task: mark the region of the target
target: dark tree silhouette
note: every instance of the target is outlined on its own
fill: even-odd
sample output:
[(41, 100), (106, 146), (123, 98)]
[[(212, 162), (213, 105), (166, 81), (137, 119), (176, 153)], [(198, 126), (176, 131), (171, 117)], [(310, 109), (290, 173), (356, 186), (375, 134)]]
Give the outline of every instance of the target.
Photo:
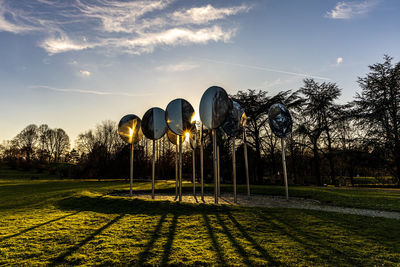
[(367, 133), (367, 140), (375, 149), (379, 148), (382, 152), (381, 156), (387, 159), (388, 167), (396, 180), (398, 186), (400, 186), (400, 62), (392, 65), (392, 58), (385, 54), (383, 63), (379, 63), (369, 66), (370, 72), (364, 77), (357, 79), (362, 91), (356, 94), (354, 103), (355, 105), (354, 114), (359, 126)]
[(14, 145), (18, 148), (23, 152), (25, 153), (25, 158), (27, 162), (30, 162), (33, 152), (34, 154), (36, 143), (37, 145), (38, 137), (38, 128), (35, 124), (31, 124), (24, 128), (13, 140)]
[[(307, 136), (309, 140), (313, 154), (314, 169), (318, 185), (322, 185), (323, 183), (320, 168), (321, 163), (320, 152), (319, 154), (320, 148), (321, 135), (325, 132), (328, 142), (328, 149), (331, 150), (331, 145), (332, 141), (331, 136), (331, 129), (332, 123), (335, 119), (334, 118), (335, 110), (338, 110), (338, 106), (334, 102), (340, 95), (340, 91), (341, 91), (335, 83), (329, 83), (325, 82), (321, 83), (316, 82), (312, 79), (305, 79), (304, 84), (300, 91), (304, 98), (304, 102), (302, 112), (302, 116), (303, 120), (299, 126), (298, 132)], [(330, 160), (331, 174), (333, 173), (333, 160)]]

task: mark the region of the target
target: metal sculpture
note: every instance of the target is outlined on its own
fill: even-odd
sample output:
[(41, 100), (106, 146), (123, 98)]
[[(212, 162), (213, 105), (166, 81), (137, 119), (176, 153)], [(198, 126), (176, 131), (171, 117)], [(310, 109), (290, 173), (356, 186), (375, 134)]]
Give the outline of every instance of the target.
[(167, 133), (168, 140), (175, 145), (176, 149), (175, 154), (175, 192), (175, 201), (178, 197), (178, 160), (179, 156), (178, 147), (179, 142), (178, 138), (182, 139), (181, 141), (183, 142), (183, 136), (179, 136), (174, 133), (170, 130), (168, 128)]
[(143, 135), (141, 128), (141, 120), (137, 115), (129, 114), (122, 117), (118, 125), (118, 132), (123, 141), (129, 144), (131, 149), (130, 158), (130, 197), (133, 193), (132, 191), (133, 183), (133, 166), (134, 150), (133, 145), (138, 142), (142, 139)]
[(152, 164), (152, 200), (155, 196), (155, 166), (156, 146), (155, 141), (163, 137), (166, 132), (168, 128), (165, 119), (165, 112), (163, 109), (156, 107), (147, 110), (142, 119), (142, 130), (144, 135), (148, 138), (152, 140), (153, 147)]
[(287, 201), (289, 197), (288, 190), (287, 171), (286, 167), (285, 146), (284, 138), (285, 138), (291, 133), (292, 129), (292, 119), (289, 110), (283, 105), (278, 103), (271, 106), (268, 113), (269, 120), (269, 124), (273, 133), (278, 137), (281, 138), (282, 154), (282, 161), (284, 176), (285, 190), (286, 196)]
[(216, 134), (215, 132), (218, 127), (222, 125), (232, 107), (232, 102), (223, 88), (216, 86), (212, 86), (205, 91), (201, 99), (199, 108), (200, 112), (200, 118), (202, 122), (208, 129), (212, 130), (213, 148), (213, 157), (214, 179), (214, 191), (215, 203), (218, 203), (218, 188), (219, 183), (218, 172), (218, 168), (217, 145)]
[(195, 158), (195, 154), (197, 146), (197, 130), (195, 126), (194, 128), (189, 135), (189, 143), (192, 150), (192, 175), (193, 191), (193, 195), (196, 199), (196, 175)]
[[(172, 101), (168, 104), (166, 110), (165, 115), (165, 119), (167, 123), (169, 129), (174, 133), (179, 136), (184, 136), (188, 133), (190, 133), (195, 126), (194, 119), (195, 112), (193, 108), (189, 102), (183, 99), (179, 98)], [(179, 158), (179, 201), (182, 201), (182, 138), (178, 138)]]
[[(237, 203), (237, 191), (236, 168), (236, 154), (235, 141), (236, 137), (240, 136), (241, 133), (245, 134), (245, 130), (247, 118), (244, 109), (236, 102), (232, 100), (233, 106), (228, 115), (225, 121), (221, 127), (227, 135), (231, 137), (232, 143), (232, 166), (233, 170), (232, 172), (233, 176), (234, 194), (234, 203)], [(248, 168), (246, 168), (246, 179), (248, 196), (250, 194), (249, 179), (248, 172)], [(247, 153), (247, 149), (247, 148), (243, 150)], [(245, 154), (245, 159), (247, 159), (247, 154)], [(249, 166), (246, 162), (244, 166)], [(246, 146), (246, 142), (244, 142), (244, 146)]]
[(199, 140), (200, 146), (200, 173), (201, 191), (201, 199), (204, 203), (204, 163), (203, 154), (204, 150), (203, 143), (203, 125), (200, 121), (200, 136)]

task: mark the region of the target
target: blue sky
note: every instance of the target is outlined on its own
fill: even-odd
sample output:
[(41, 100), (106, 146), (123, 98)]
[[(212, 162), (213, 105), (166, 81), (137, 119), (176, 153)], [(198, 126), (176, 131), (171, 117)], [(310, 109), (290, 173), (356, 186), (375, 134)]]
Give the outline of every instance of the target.
[(332, 1), (328, 0), (256, 1), (186, 1), (170, 0), (166, 1), (68, 0), (0, 0), (0, 141), (12, 138), (28, 124), (47, 124), (51, 127), (63, 128), (73, 141), (79, 133), (95, 127), (97, 123), (107, 119), (117, 121), (126, 114), (132, 113), (142, 117), (148, 108), (157, 106), (164, 109), (170, 101), (176, 98), (186, 98), (198, 110), (201, 95), (211, 85), (223, 86), (229, 93), (250, 89), (266, 90), (273, 94), (281, 90), (297, 90), (305, 77), (313, 77), (318, 81), (336, 82), (343, 91), (341, 101), (350, 101), (358, 90), (357, 76), (364, 76), (368, 71), (368, 65), (381, 61), (384, 54), (392, 55), (397, 63), (400, 59), (400, 0)]

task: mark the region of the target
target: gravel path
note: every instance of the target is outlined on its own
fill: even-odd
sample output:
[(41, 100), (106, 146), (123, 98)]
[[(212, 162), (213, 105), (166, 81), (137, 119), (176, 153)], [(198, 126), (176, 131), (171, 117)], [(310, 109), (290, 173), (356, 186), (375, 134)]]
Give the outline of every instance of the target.
[[(288, 201), (283, 197), (275, 196), (253, 195), (249, 198), (243, 195), (237, 195), (238, 203), (234, 204), (233, 194), (224, 194), (220, 197), (219, 204), (238, 205), (252, 207), (284, 208), (290, 208), (314, 210), (333, 212), (336, 212), (374, 217), (390, 218), (400, 220), (400, 212), (393, 212), (376, 210), (330, 206), (324, 205), (316, 200), (290, 197)], [(182, 202), (193, 203), (203, 203), (214, 204), (214, 195), (204, 195), (204, 201), (202, 201), (200, 195), (195, 198), (193, 195), (185, 195), (182, 196)], [(158, 200), (165, 200), (174, 201), (176, 200), (175, 195), (165, 194), (156, 194), (155, 199)], [(135, 194), (132, 196), (143, 199), (151, 199), (151, 194)], [(127, 194), (119, 193), (111, 195), (123, 196), (125, 197), (130, 196)]]

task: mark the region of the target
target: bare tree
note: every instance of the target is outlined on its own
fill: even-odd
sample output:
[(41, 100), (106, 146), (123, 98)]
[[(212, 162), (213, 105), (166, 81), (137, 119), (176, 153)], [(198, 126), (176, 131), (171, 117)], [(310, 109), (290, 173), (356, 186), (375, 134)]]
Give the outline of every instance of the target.
[(14, 145), (22, 151), (25, 155), (25, 159), (29, 162), (31, 159), (32, 155), (35, 151), (38, 139), (38, 128), (36, 125), (32, 124), (24, 128), (13, 140)]
[(62, 129), (58, 128), (54, 130), (54, 155), (53, 155), (55, 163), (56, 162), (60, 162), (61, 157), (67, 153), (70, 147), (70, 143), (69, 138), (65, 131)]
[(89, 130), (85, 132), (78, 135), (78, 137), (76, 141), (76, 146), (78, 151), (81, 155), (84, 154), (86, 155), (90, 153), (93, 149), (96, 143), (96, 139), (94, 135), (92, 130)]
[(38, 127), (38, 136), (39, 150), (38, 152), (40, 161), (44, 161), (47, 156), (48, 158), (47, 143), (48, 141), (47, 136), (47, 132), (49, 129), (48, 125), (47, 124), (43, 124)]
[(105, 151), (108, 158), (112, 153), (114, 153), (115, 152), (117, 147), (121, 144), (121, 140), (119, 136), (118, 131), (117, 123), (114, 122), (109, 120), (107, 120), (98, 125), (97, 125), (95, 133), (95, 139), (99, 144), (105, 148)]

